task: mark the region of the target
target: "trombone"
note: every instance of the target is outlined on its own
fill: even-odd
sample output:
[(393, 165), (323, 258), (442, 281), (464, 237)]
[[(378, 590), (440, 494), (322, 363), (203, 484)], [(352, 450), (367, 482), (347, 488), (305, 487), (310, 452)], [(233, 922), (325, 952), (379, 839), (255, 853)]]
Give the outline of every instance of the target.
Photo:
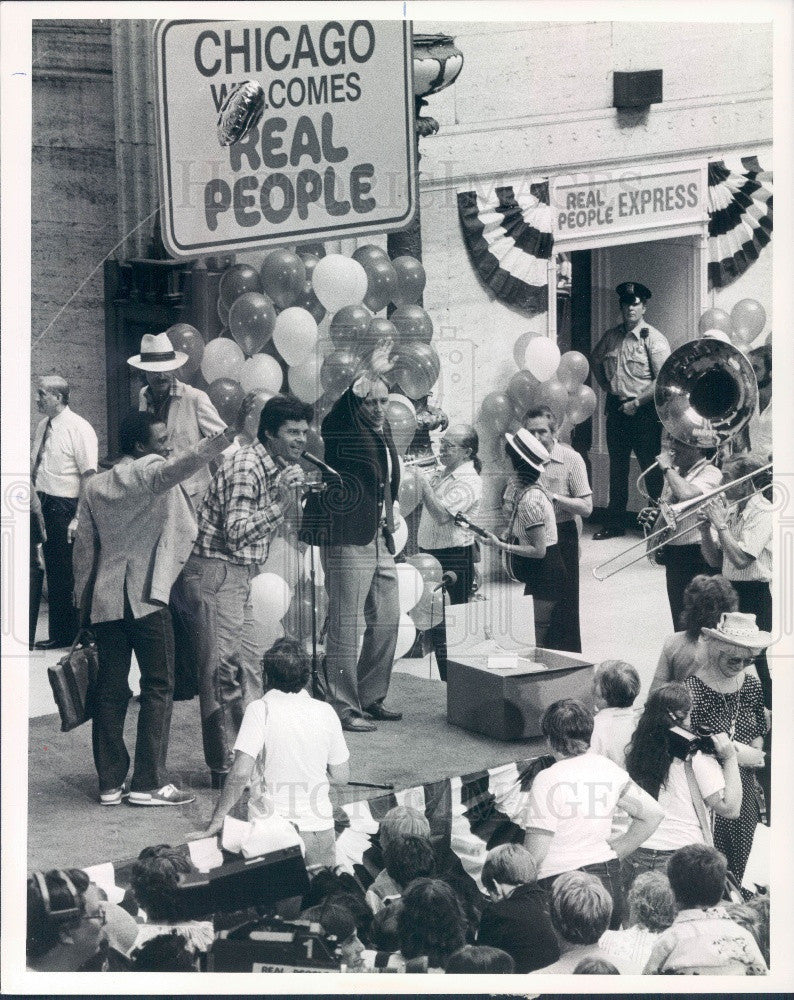
[[(659, 515), (665, 522), (663, 526), (652, 532), (617, 555), (596, 566), (592, 571), (595, 578), (602, 581), (646, 557), (650, 557), (665, 545), (691, 531), (698, 521), (697, 516), (706, 503), (739, 485), (762, 476), (772, 470), (772, 462), (764, 466), (702, 495), (676, 503), (661, 502), (659, 506)], [(725, 509), (730, 509), (749, 497), (743, 494), (728, 503)], [(754, 489), (750, 495), (762, 492), (767, 488), (767, 483)]]
[[(656, 381), (654, 401), (660, 421), (673, 438), (698, 449), (719, 448), (739, 433), (749, 421), (757, 404), (758, 390), (754, 370), (745, 355), (731, 344), (713, 338), (701, 338), (681, 345), (663, 364)], [(676, 503), (660, 502), (658, 512), (664, 524), (627, 549), (593, 568), (593, 576), (599, 580), (604, 580), (645, 557), (649, 558), (664, 545), (691, 530), (697, 521), (697, 514), (707, 501), (748, 480), (762, 475), (772, 468), (770, 464), (698, 497)], [(657, 462), (638, 476), (637, 489), (647, 499), (652, 500), (640, 484)], [(727, 506), (734, 507), (746, 497), (742, 495)], [(752, 491), (763, 492), (765, 485)]]

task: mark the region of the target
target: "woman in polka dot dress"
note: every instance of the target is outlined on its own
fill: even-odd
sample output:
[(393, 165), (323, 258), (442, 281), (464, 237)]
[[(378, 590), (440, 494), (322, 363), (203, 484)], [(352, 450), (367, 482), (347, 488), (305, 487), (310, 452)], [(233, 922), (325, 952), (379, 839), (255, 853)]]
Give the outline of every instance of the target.
[(714, 819), (714, 846), (726, 855), (730, 870), (741, 885), (760, 814), (759, 788), (755, 772), (764, 765), (765, 756), (760, 747), (768, 727), (761, 686), (756, 674), (748, 671), (761, 651), (772, 642), (772, 636), (757, 629), (754, 615), (731, 612), (723, 615), (718, 627), (702, 629), (703, 651), (701, 666), (686, 682), (692, 701), (691, 725), (712, 732), (727, 732), (737, 748), (743, 794), (739, 819), (730, 820), (719, 816)]

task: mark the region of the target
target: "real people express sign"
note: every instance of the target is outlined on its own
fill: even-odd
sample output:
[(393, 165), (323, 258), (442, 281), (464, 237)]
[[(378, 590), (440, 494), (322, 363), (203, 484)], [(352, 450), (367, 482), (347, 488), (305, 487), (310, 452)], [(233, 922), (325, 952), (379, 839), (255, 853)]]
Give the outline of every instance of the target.
[(588, 175), (562, 175), (550, 178), (550, 202), (555, 243), (559, 244), (588, 237), (608, 236), (619, 232), (659, 230), (697, 225), (707, 219), (707, 182), (704, 164), (665, 164), (654, 167), (628, 168)]
[[(165, 20), (155, 26), (154, 43), (163, 244), (174, 257), (185, 257), (314, 239), (324, 240), (406, 228), (416, 211), (416, 191), (411, 30), (409, 21), (358, 21), (278, 22)], [(218, 137), (218, 115), (232, 89), (250, 80), (262, 87), (262, 119), (238, 141), (224, 147)]]

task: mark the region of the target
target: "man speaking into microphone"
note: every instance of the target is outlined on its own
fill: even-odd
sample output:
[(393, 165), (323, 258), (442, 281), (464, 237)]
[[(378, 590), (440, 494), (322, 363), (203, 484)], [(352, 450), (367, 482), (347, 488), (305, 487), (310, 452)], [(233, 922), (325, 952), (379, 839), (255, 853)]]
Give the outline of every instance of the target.
[(261, 651), (254, 640), (250, 585), (266, 561), (273, 533), (298, 503), (296, 487), (306, 478), (298, 463), (306, 444), (313, 408), (292, 396), (278, 395), (267, 401), (260, 416), (257, 439), (226, 457), (212, 481), (197, 515), (198, 536), (178, 583), (180, 603), (190, 621), (197, 660), (204, 754), (215, 787), (221, 787), (231, 766), (234, 743), (247, 705), (262, 696)]
[[(623, 321), (605, 333), (592, 352), (591, 365), (594, 377), (606, 394), (606, 441), (610, 464), (609, 485), (609, 502), (603, 528), (594, 534), (595, 541), (625, 535), (631, 453), (635, 454), (642, 471), (653, 464), (661, 446), (661, 427), (654, 404), (655, 381), (661, 367), (671, 352), (669, 343), (662, 333), (644, 321), (646, 305), (652, 293), (646, 286), (636, 282), (623, 282), (616, 287)], [(647, 478), (648, 492), (658, 498), (662, 485), (662, 473), (651, 473)]]

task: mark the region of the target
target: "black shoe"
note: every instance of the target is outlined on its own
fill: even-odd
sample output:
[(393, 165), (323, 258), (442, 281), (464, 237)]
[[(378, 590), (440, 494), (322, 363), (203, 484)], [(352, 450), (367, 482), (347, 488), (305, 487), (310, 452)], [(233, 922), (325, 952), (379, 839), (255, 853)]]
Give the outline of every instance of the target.
[(593, 534), (593, 540), (604, 540), (624, 536), (626, 533), (625, 528), (606, 526)]
[(373, 719), (381, 721), (400, 721), (403, 717), (403, 713), (393, 711), (386, 709), (382, 704), (376, 703), (364, 709), (365, 714)]
[(68, 648), (72, 644), (71, 641), (52, 639), (36, 641), (33, 647), (38, 650), (45, 651)]
[(373, 723), (368, 721), (363, 718), (356, 716), (350, 716), (341, 722), (343, 730), (353, 732), (369, 732), (376, 731), (377, 727)]

